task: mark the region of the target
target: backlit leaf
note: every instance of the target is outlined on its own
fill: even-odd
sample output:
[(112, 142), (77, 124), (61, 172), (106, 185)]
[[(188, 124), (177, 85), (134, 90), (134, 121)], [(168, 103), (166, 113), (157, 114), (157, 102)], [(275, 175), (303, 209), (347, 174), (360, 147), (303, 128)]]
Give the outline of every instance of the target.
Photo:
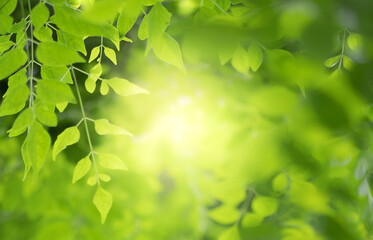
[(252, 70), (252, 71), (256, 72), (261, 65), (263, 60), (263, 55), (262, 51), (260, 47), (257, 43), (253, 42), (252, 42), (249, 47), (248, 52), (248, 61), (249, 65)]
[(249, 58), (247, 52), (244, 48), (240, 46), (240, 47), (237, 48), (231, 60), (232, 64), (233, 67), (238, 71), (244, 74), (247, 74), (249, 69)]
[(119, 18), (118, 16), (117, 27), (120, 37), (126, 36), (124, 35), (132, 28), (136, 21), (141, 10), (141, 2), (139, 1), (128, 1), (126, 5), (120, 14)]
[(58, 39), (59, 42), (68, 46), (76, 50), (77, 51), (79, 51), (85, 55), (87, 54), (83, 37), (71, 34), (67, 32), (57, 31), (57, 35)]
[(11, 16), (5, 15), (0, 12), (0, 35), (4, 35), (4, 34), (8, 33), (11, 27), (13, 22), (13, 18)]
[(226, 230), (219, 236), (218, 240), (241, 240), (240, 235), (238, 229), (236, 225), (234, 225)]
[(325, 66), (330, 68), (336, 65), (340, 60), (341, 56), (339, 55), (337, 56), (335, 56), (327, 59), (324, 63)]
[(90, 93), (93, 93), (96, 87), (96, 83), (97, 79), (101, 76), (102, 70), (102, 68), (101, 63), (97, 63), (94, 67), (91, 68), (88, 76), (85, 82), (85, 86), (86, 90)]
[(143, 19), (138, 30), (138, 37), (140, 40), (144, 40), (148, 38), (149, 35), (148, 30), (148, 25), (147, 18), (148, 20), (148, 15), (145, 15), (143, 18)]
[(76, 103), (75, 97), (70, 88), (70, 86), (65, 83), (59, 81), (51, 80), (42, 80), (38, 82), (36, 89), (37, 96), (40, 100), (53, 104), (55, 104), (67, 102), (72, 103)]
[(90, 156), (87, 156), (79, 161), (76, 165), (74, 169), (72, 183), (74, 183), (79, 180), (86, 175), (89, 171), (91, 167), (91, 161), (89, 157)]
[(148, 53), (151, 48), (162, 38), (163, 34), (165, 31), (170, 22), (171, 17), (171, 13), (169, 13), (167, 9), (160, 3), (158, 3), (154, 5), (150, 11), (147, 16), (148, 34), (149, 37), (146, 49), (146, 53)]
[(21, 49), (14, 49), (12, 50), (7, 52), (0, 56), (0, 67), (1, 65), (0, 72), (0, 80), (1, 80), (7, 77), (13, 73), (17, 70), (24, 64), (25, 64), (27, 60), (27, 56), (25, 52)]
[(109, 87), (107, 83), (105, 81), (101, 81), (100, 92), (102, 95), (107, 95), (109, 91)]
[(99, 153), (98, 156), (99, 162), (101, 166), (108, 169), (119, 170), (128, 170), (128, 169), (125, 163), (118, 157), (116, 155), (103, 153)]
[(132, 83), (125, 79), (119, 78), (113, 78), (108, 80), (107, 81), (108, 85), (113, 89), (115, 93), (119, 95), (126, 96), (138, 94), (143, 93), (148, 94), (150, 93), (146, 90)]
[(10, 115), (15, 114), (22, 110), (24, 107), (26, 102), (29, 97), (30, 91), (26, 83), (27, 79), (26, 75), (26, 71), (27, 70), (23, 69), (18, 72), (9, 78), (8, 83), (8, 89), (4, 95), (4, 99), (1, 103), (0, 108), (0, 116)]
[(182, 71), (185, 72), (185, 70), (179, 45), (177, 41), (170, 36), (169, 34), (165, 33), (164, 32), (162, 39), (157, 42), (154, 46), (154, 52), (157, 57), (166, 62), (177, 67)]
[(35, 29), (39, 29), (41, 27), (48, 21), (49, 17), (50, 14), (48, 9), (43, 2), (39, 2), (32, 10), (30, 14), (30, 18), (33, 25), (34, 25)]
[(90, 57), (89, 59), (89, 63), (93, 61), (93, 60), (97, 58), (100, 52), (100, 46), (96, 46), (98, 47), (94, 47), (91, 51)]
[(20, 113), (14, 122), (12, 128), (7, 131), (10, 137), (18, 136), (19, 135), (26, 131), (27, 127), (31, 125), (33, 118), (33, 114), (31, 108), (28, 108), (26, 109)]
[(24, 156), (31, 161), (32, 167), (36, 176), (43, 164), (48, 154), (51, 142), (51, 139), (48, 132), (43, 128), (41, 124), (35, 121), (30, 125), (28, 134), (25, 140), (24, 152), (22, 156)]
[(110, 48), (106, 47), (104, 47), (104, 52), (107, 57), (116, 65), (117, 65), (116, 54), (114, 50)]
[(57, 126), (58, 121), (57, 118), (56, 114), (54, 113), (54, 109), (55, 109), (54, 105), (46, 103), (46, 102), (35, 101), (34, 103), (34, 107), (35, 111), (36, 119), (44, 125), (53, 127)]
[(239, 217), (239, 211), (233, 206), (226, 204), (224, 204), (210, 211), (209, 214), (210, 218), (219, 223), (224, 224), (231, 224), (235, 222)]
[(259, 214), (264, 217), (274, 214), (277, 211), (278, 205), (277, 199), (269, 197), (260, 196), (256, 196), (252, 202), (252, 209), (255, 213)]
[(110, 193), (102, 188), (100, 185), (97, 189), (93, 199), (93, 202), (96, 207), (98, 210), (101, 216), (101, 223), (103, 224), (105, 222), (107, 215), (111, 208), (112, 204), (112, 197)]
[(36, 51), (36, 56), (39, 61), (44, 64), (48, 66), (65, 66), (70, 65), (74, 63), (85, 62), (85, 61), (76, 51), (76, 50), (66, 45), (60, 43), (54, 42), (41, 42), (38, 46), (38, 47)]
[(41, 75), (42, 79), (50, 80), (54, 80), (59, 81), (70, 84), (73, 84), (73, 81), (70, 73), (69, 68), (62, 66), (58, 67), (52, 66), (48, 66), (42, 65), (41, 68)]
[(107, 119), (100, 119), (94, 121), (95, 127), (96, 132), (100, 135), (105, 135), (109, 134), (116, 135), (127, 135), (132, 136), (132, 134), (126, 130), (120, 127), (113, 124), (109, 123)]
[(55, 142), (53, 149), (53, 153), (52, 154), (54, 162), (55, 160), (57, 155), (62, 151), (68, 146), (72, 145), (78, 142), (80, 138), (80, 133), (77, 127), (75, 125), (74, 127), (70, 127), (65, 129), (62, 133), (59, 134)]

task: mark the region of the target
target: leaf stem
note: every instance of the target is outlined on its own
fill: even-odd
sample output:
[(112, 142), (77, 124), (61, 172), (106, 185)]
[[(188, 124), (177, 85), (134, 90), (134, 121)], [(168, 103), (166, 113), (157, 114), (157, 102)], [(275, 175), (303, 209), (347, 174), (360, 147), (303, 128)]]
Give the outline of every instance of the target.
[[(34, 105), (33, 83), (34, 69), (34, 58), (33, 33), (33, 29), (31, 25), (31, 23), (29, 23), (30, 29), (31, 40), (30, 44), (31, 48), (31, 53), (30, 55), (31, 59), (31, 63), (29, 66), (29, 79), (30, 77), (29, 84), (30, 91), (29, 102), (29, 106), (32, 110), (33, 118), (34, 120), (36, 118), (35, 114)], [(30, 0), (28, 0), (28, 7), (31, 14), (31, 5)], [(24, 31), (27, 32), (27, 31), (28, 30)]]
[(343, 32), (342, 47), (342, 49), (339, 61), (338, 69), (341, 69), (343, 61), (344, 52), (345, 50), (346, 34), (346, 30), (344, 28)]
[[(82, 119), (84, 123), (87, 139), (90, 148), (90, 152), (94, 152), (94, 150), (92, 144), (88, 126), (87, 122), (87, 118), (85, 112), (79, 88), (76, 78), (74, 70), (74, 68), (72, 65), (70, 66), (73, 80), (75, 85), (79, 103), (83, 118)], [(92, 160), (95, 170), (97, 180), (97, 184), (100, 185), (100, 180), (99, 178), (97, 166), (95, 157), (92, 153)]]
[[(88, 76), (96, 76), (94, 75), (89, 73), (76, 67), (73, 66), (71, 67), (78, 71), (82, 73), (87, 75)], [(105, 81), (105, 79), (99, 77), (96, 79), (103, 81)]]

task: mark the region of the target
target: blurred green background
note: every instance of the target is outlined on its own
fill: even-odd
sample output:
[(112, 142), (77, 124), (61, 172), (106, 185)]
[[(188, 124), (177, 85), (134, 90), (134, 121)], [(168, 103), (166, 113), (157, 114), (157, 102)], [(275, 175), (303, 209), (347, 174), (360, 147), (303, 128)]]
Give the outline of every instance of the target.
[[(100, 217), (91, 200), (95, 190), (85, 183), (87, 179), (71, 184), (73, 170), (77, 161), (86, 155), (87, 144), (85, 140), (69, 148), (54, 163), (50, 158), (46, 161), (38, 179), (22, 181), (24, 168), (19, 149), (24, 137), (8, 138), (5, 132), (11, 127), (12, 117), (0, 118), (0, 239), (93, 239), (180, 240), (204, 239), (236, 240), (240, 239), (333, 240), (373, 239), (373, 202), (371, 189), (373, 182), (372, 136), (373, 27), (373, 1), (363, 0), (308, 1), (254, 0), (181, 0), (161, 2), (173, 15), (168, 31), (180, 43), (186, 74), (174, 67), (161, 61), (151, 52), (145, 57), (144, 52), (146, 44), (137, 38), (141, 17), (127, 36), (135, 42), (122, 44), (117, 68), (106, 61), (103, 75), (107, 77), (122, 76), (148, 90), (151, 95), (138, 95), (124, 98), (111, 94), (102, 97), (98, 92), (89, 95), (83, 87), (85, 76), (77, 74), (87, 114), (96, 119), (104, 117), (132, 132), (135, 137), (117, 136), (98, 136), (92, 131), (93, 141), (98, 151), (118, 154), (128, 165), (128, 172), (105, 170), (113, 179), (104, 185), (113, 195), (114, 202), (105, 224), (100, 224)], [(48, 129), (53, 139), (65, 128), (75, 124), (80, 118), (79, 106), (73, 105), (64, 113), (59, 115), (59, 127)], [(240, 57), (237, 48), (247, 49), (254, 44), (258, 45), (264, 59), (256, 72), (249, 68), (245, 57)], [(92, 49), (100, 39), (90, 38), (85, 41), (88, 49)]]

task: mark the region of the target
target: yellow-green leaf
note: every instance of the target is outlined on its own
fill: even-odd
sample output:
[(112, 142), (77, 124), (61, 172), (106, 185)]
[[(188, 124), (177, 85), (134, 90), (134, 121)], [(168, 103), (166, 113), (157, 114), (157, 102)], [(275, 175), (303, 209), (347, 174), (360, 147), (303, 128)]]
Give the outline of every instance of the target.
[(65, 66), (70, 65), (74, 63), (85, 62), (84, 58), (81, 57), (76, 51), (76, 50), (66, 45), (60, 43), (54, 42), (40, 42), (36, 51), (36, 56), (39, 61), (44, 64), (48, 66)]
[(72, 145), (78, 142), (80, 138), (80, 133), (77, 127), (75, 125), (74, 127), (70, 127), (66, 129), (60, 134), (58, 136), (55, 142), (53, 149), (53, 153), (52, 154), (54, 162), (55, 160), (57, 155), (62, 151), (68, 146)]
[(236, 225), (234, 225), (226, 230), (219, 236), (218, 240), (239, 240), (241, 239), (240, 236), (238, 229)]
[(256, 72), (261, 65), (263, 60), (263, 55), (262, 51), (260, 47), (257, 43), (253, 42), (252, 42), (249, 47), (248, 52), (248, 63), (252, 71)]
[(113, 89), (115, 93), (119, 95), (126, 96), (144, 93), (147, 94), (149, 94), (150, 93), (146, 90), (132, 83), (125, 79), (119, 78), (113, 78), (108, 80), (107, 81), (108, 85)]
[(247, 228), (252, 227), (256, 227), (260, 225), (262, 223), (263, 217), (261, 214), (249, 212), (250, 213), (246, 213), (243, 218), (241, 223), (243, 227)]
[(244, 74), (247, 74), (249, 69), (249, 58), (247, 52), (243, 47), (239, 46), (236, 50), (231, 60), (232, 66), (238, 71)]
[(74, 183), (84, 177), (89, 171), (91, 167), (91, 161), (89, 157), (90, 156), (86, 156), (86, 157), (80, 160), (76, 165), (74, 169), (73, 177), (72, 182), (73, 183)]
[(104, 182), (108, 182), (112, 179), (111, 178), (109, 175), (101, 173), (98, 174), (101, 181), (102, 180)]
[(30, 125), (28, 134), (25, 140), (24, 152), (22, 156), (26, 157), (26, 161), (30, 161), (33, 169), (36, 176), (41, 168), (49, 151), (50, 146), (51, 142), (51, 139), (48, 132), (43, 128), (41, 124), (35, 121)]
[(136, 21), (141, 10), (141, 2), (139, 1), (128, 1), (126, 5), (122, 11), (121, 12), (117, 22), (117, 28), (120, 35), (120, 37), (122, 37), (132, 28)]
[(64, 102), (76, 103), (75, 97), (70, 88), (70, 86), (65, 83), (59, 81), (51, 80), (42, 80), (40, 81), (39, 81), (36, 88), (37, 98), (38, 98), (43, 101), (47, 102), (51, 104), (66, 103)]
[(337, 56), (335, 56), (327, 59), (324, 63), (325, 66), (329, 68), (330, 68), (336, 65), (340, 60), (341, 56), (339, 55)]
[(98, 187), (94, 196), (93, 201), (94, 204), (98, 210), (101, 216), (101, 223), (103, 224), (105, 222), (107, 215), (111, 208), (112, 204), (112, 197), (110, 193), (102, 188), (103, 187), (99, 186)]
[(156, 56), (160, 59), (170, 64), (175, 66), (181, 70), (181, 71), (185, 72), (185, 70), (179, 45), (177, 41), (168, 34), (164, 33), (161, 39), (155, 44), (153, 49)]
[(128, 170), (128, 169), (125, 163), (118, 157), (116, 155), (103, 153), (99, 153), (98, 155), (98, 159), (101, 166), (108, 169), (119, 170)]
[(46, 102), (35, 101), (34, 103), (34, 107), (35, 111), (36, 119), (44, 125), (53, 127), (57, 126), (58, 121), (57, 118), (56, 114), (54, 113), (54, 109), (55, 109), (54, 105), (46, 103)]
[(210, 211), (209, 214), (210, 218), (211, 218), (215, 221), (222, 224), (231, 224), (238, 220), (240, 214), (238, 210), (233, 206), (226, 204), (224, 204)]
[(7, 52), (0, 56), (0, 67), (1, 65), (0, 72), (0, 80), (1, 80), (7, 77), (13, 73), (17, 70), (24, 64), (25, 64), (27, 60), (27, 56), (25, 52), (21, 49), (16, 48)]
[(104, 52), (107, 57), (115, 64), (113, 65), (117, 65), (116, 54), (114, 50), (110, 48), (106, 47), (104, 47)]
[(39, 29), (41, 27), (48, 21), (49, 17), (50, 14), (48, 9), (43, 2), (39, 2), (32, 10), (30, 14), (30, 18), (33, 25), (34, 25), (35, 29)]
[(64, 66), (57, 67), (55, 66), (48, 66), (42, 65), (41, 68), (41, 75), (42, 79), (50, 80), (54, 80), (59, 81), (70, 84), (74, 83), (73, 82), (69, 69), (70, 68), (68, 68)]
[(90, 176), (87, 180), (87, 184), (90, 186), (93, 186), (97, 184), (97, 176), (96, 175), (92, 175), (94, 176)]
[(105, 135), (109, 134), (114, 135), (127, 135), (132, 136), (132, 134), (126, 130), (120, 127), (113, 124), (109, 123), (107, 119), (100, 119), (94, 121), (95, 127), (96, 132), (100, 135)]
[(28, 108), (26, 109), (20, 113), (14, 122), (12, 128), (7, 131), (10, 137), (18, 136), (19, 135), (26, 131), (27, 127), (31, 125), (33, 118), (33, 114), (31, 108)]
[(107, 95), (109, 91), (109, 87), (107, 83), (105, 81), (101, 81), (100, 92), (102, 95)]
[(148, 15), (145, 15), (143, 18), (143, 19), (138, 30), (138, 37), (140, 40), (144, 40), (147, 39), (149, 34), (148, 33), (148, 26), (147, 19)]
[(102, 72), (102, 68), (101, 63), (97, 63), (94, 67), (92, 67), (87, 78), (85, 82), (85, 86), (86, 90), (90, 93), (93, 93), (96, 87), (96, 82), (97, 80), (100, 76)]
[(89, 59), (89, 63), (93, 61), (93, 60), (97, 58), (100, 52), (100, 46), (96, 46), (98, 47), (94, 47), (91, 51), (90, 57)]
[(0, 108), (0, 116), (12, 115), (17, 113), (23, 109), (27, 100), (29, 96), (30, 91), (26, 84), (27, 79), (26, 75), (26, 71), (27, 70), (23, 69), (18, 72), (9, 78), (8, 83), (8, 89), (4, 95), (4, 99), (1, 103)]
[(162, 38), (163, 34), (165, 31), (170, 22), (171, 15), (168, 11), (161, 3), (156, 3), (152, 8), (147, 16), (148, 34), (149, 34), (148, 39), (149, 37), (146, 49), (146, 53), (148, 53), (151, 48)]
[(269, 197), (260, 196), (256, 196), (252, 202), (252, 209), (255, 213), (259, 214), (264, 217), (274, 214), (277, 211), (278, 205), (277, 199)]

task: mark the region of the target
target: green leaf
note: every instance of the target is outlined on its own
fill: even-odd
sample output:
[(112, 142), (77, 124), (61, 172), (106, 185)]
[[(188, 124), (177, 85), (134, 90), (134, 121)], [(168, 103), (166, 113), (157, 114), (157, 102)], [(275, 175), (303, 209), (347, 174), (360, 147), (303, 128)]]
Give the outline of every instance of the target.
[(42, 79), (59, 81), (70, 84), (73, 84), (73, 81), (70, 73), (69, 68), (62, 66), (58, 67), (52, 66), (48, 66), (42, 65), (41, 68), (41, 75)]
[(277, 192), (283, 192), (288, 186), (288, 178), (285, 174), (281, 173), (280, 172), (272, 181), (272, 189)]
[(148, 30), (148, 25), (147, 18), (148, 20), (148, 15), (145, 15), (143, 18), (143, 19), (138, 30), (138, 37), (140, 40), (144, 40), (148, 38), (149, 35)]
[(57, 155), (62, 151), (68, 146), (72, 145), (78, 142), (80, 138), (80, 133), (77, 127), (75, 125), (74, 127), (70, 127), (66, 129), (60, 134), (58, 135), (53, 148), (53, 152), (52, 154), (54, 162), (55, 160)]
[(94, 121), (95, 127), (95, 131), (100, 135), (109, 135), (107, 134), (116, 135), (124, 135), (133, 136), (131, 133), (124, 129), (118, 126), (109, 123), (107, 119), (100, 119)]
[(166, 8), (160, 3), (156, 3), (152, 8), (147, 16), (148, 31), (149, 37), (146, 49), (146, 53), (148, 53), (151, 48), (162, 38), (163, 34), (165, 31), (170, 22), (171, 16), (172, 14), (168, 12)]
[(14, 45), (14, 42), (10, 41), (6, 41), (4, 42), (0, 42), (0, 55), (5, 51), (7, 50)]
[(248, 52), (248, 63), (251, 69), (255, 72), (258, 70), (262, 63), (263, 59), (263, 55), (262, 51), (260, 47), (257, 43), (253, 42), (252, 42), (249, 47)]
[(327, 59), (324, 63), (325, 66), (329, 68), (330, 68), (336, 65), (340, 60), (341, 56), (339, 55), (337, 56), (335, 56)]
[(195, 15), (194, 18), (194, 23), (197, 25), (201, 25), (207, 22), (217, 15), (216, 11), (214, 9), (207, 7), (201, 7)]
[(27, 56), (25, 52), (21, 49), (14, 49), (12, 50), (7, 52), (0, 56), (0, 67), (1, 65), (0, 72), (0, 80), (4, 79), (13, 73), (26, 63), (27, 59)]
[(101, 37), (102, 36), (106, 38), (111, 40), (118, 48), (119, 46), (119, 35), (117, 29), (111, 24), (104, 22), (99, 23), (91, 20), (86, 17), (82, 14), (66, 6), (62, 5), (60, 6), (55, 6), (54, 9), (55, 11), (54, 20), (57, 25), (62, 31), (67, 32), (74, 35), (82, 37), (89, 36), (97, 36)]
[(342, 59), (343, 63), (343, 67), (348, 70), (351, 70), (353, 67), (353, 62), (349, 57), (345, 56), (343, 56), (343, 61)]
[(156, 56), (162, 60), (170, 64), (175, 66), (181, 70), (183, 72), (185, 72), (185, 70), (179, 45), (177, 41), (168, 34), (164, 32), (162, 39), (155, 44), (153, 49)]
[(23, 180), (24, 182), (26, 178), (32, 165), (31, 157), (29, 153), (27, 141), (27, 138), (26, 138), (23, 143), (21, 149), (21, 153), (25, 168), (24, 173)]
[(26, 75), (26, 71), (27, 70), (23, 69), (18, 72), (9, 78), (8, 83), (8, 88), (7, 92), (2, 96), (5, 98), (2, 102), (0, 106), (0, 116), (11, 115), (15, 114), (19, 112), (24, 108), (25, 104), (29, 97), (30, 91), (26, 84), (27, 79)]
[(47, 126), (56, 127), (58, 122), (56, 114), (54, 112), (55, 107), (51, 104), (45, 102), (35, 101), (34, 104), (34, 106), (36, 118), (38, 120), (43, 124)]
[(141, 10), (141, 2), (139, 1), (129, 1), (121, 12), (117, 22), (117, 28), (120, 35), (120, 37), (122, 37), (132, 28), (136, 21), (138, 17)]
[(89, 157), (90, 156), (86, 156), (86, 157), (80, 160), (76, 165), (74, 169), (73, 177), (72, 182), (73, 183), (74, 183), (79, 180), (86, 175), (89, 171), (91, 167), (91, 161)]
[(90, 176), (87, 180), (87, 184), (90, 186), (95, 186), (97, 183), (97, 179), (96, 175), (92, 175), (94, 176)]
[(75, 97), (70, 88), (70, 86), (65, 83), (59, 81), (51, 80), (42, 80), (38, 82), (36, 89), (37, 97), (41, 100), (47, 102), (51, 104), (65, 103), (66, 102), (72, 103), (76, 103)]
[(6, 15), (10, 15), (16, 8), (17, 4), (17, 0), (1, 0), (0, 3), (0, 12)]
[(241, 239), (240, 236), (238, 229), (236, 225), (234, 225), (226, 230), (219, 236), (218, 240), (239, 240)]
[(107, 57), (115, 64), (113, 65), (117, 65), (116, 54), (114, 50), (110, 48), (106, 47), (104, 47), (104, 52)]
[(57, 31), (58, 42), (59, 42), (68, 46), (76, 50), (77, 51), (79, 51), (85, 55), (87, 55), (87, 52), (85, 47), (84, 38), (80, 36), (74, 35), (67, 32)]
[(347, 43), (348, 45), (351, 50), (356, 50), (360, 48), (362, 48), (363, 44), (363, 39), (362, 35), (355, 33), (350, 33), (349, 38), (348, 36)]
[(68, 102), (64, 102), (62, 103), (58, 103), (57, 102), (56, 107), (59, 111), (59, 112), (63, 112), (67, 106), (68, 104)]
[(90, 69), (89, 75), (86, 80), (85, 82), (85, 86), (86, 90), (90, 93), (93, 93), (96, 87), (96, 83), (97, 79), (101, 76), (102, 72), (102, 68), (101, 63), (97, 63), (95, 66)]
[(101, 216), (101, 223), (103, 224), (105, 222), (107, 215), (110, 210), (112, 206), (112, 197), (110, 193), (105, 190), (100, 186), (99, 185), (94, 196), (93, 201), (94, 204), (98, 210)]
[(99, 161), (101, 166), (108, 169), (119, 170), (128, 170), (128, 169), (125, 163), (118, 157), (116, 155), (103, 153), (99, 153), (98, 156)]
[(127, 6), (129, 1), (118, 0), (94, 0), (94, 4), (87, 6), (84, 10), (83, 14), (85, 18), (92, 22), (99, 23), (113, 22), (114, 18), (116, 18), (119, 9), (123, 8), (123, 5), (127, 3)]
[(209, 216), (215, 221), (222, 224), (231, 224), (238, 220), (240, 214), (238, 210), (233, 206), (226, 204), (225, 204), (218, 207), (217, 207), (209, 212)]
[(48, 42), (53, 41), (53, 34), (52, 30), (48, 27), (45, 27), (43, 26), (38, 29), (35, 29), (33, 32), (34, 36), (40, 41)]
[(259, 214), (264, 217), (274, 214), (277, 211), (278, 205), (277, 199), (269, 197), (260, 196), (256, 196), (252, 202), (252, 209), (255, 213)]
[(98, 174), (101, 181), (102, 180), (104, 182), (108, 182), (112, 179), (111, 178), (109, 175), (101, 173)]
[(0, 12), (0, 35), (4, 35), (4, 34), (8, 33), (13, 23), (13, 18), (11, 16), (5, 15)]
[(11, 33), (17, 33), (24, 30), (26, 23), (25, 19), (21, 19), (18, 23), (13, 24), (9, 31)]
[(107, 95), (109, 91), (109, 87), (107, 83), (105, 81), (101, 81), (100, 92), (102, 95)]
[(94, 47), (91, 51), (90, 57), (89, 59), (89, 63), (93, 61), (93, 60), (97, 58), (100, 52), (100, 46), (96, 46), (98, 47)]
[(245, 214), (242, 220), (242, 226), (246, 228), (252, 227), (256, 227), (260, 225), (262, 223), (263, 217), (261, 214), (248, 212), (248, 213)]
[(232, 66), (238, 71), (244, 74), (247, 74), (249, 69), (249, 58), (246, 50), (241, 46), (239, 46), (236, 50), (231, 60)]
[(54, 42), (40, 42), (36, 51), (36, 56), (39, 61), (44, 64), (48, 66), (63, 66), (70, 65), (74, 63), (85, 62), (85, 60), (72, 48), (60, 43)]
[(29, 131), (24, 144), (24, 151), (22, 155), (26, 160), (25, 162), (30, 161), (33, 169), (36, 176), (40, 170), (48, 154), (51, 142), (51, 139), (48, 132), (43, 128), (41, 124), (36, 121), (34, 121), (29, 128)]
[(17, 136), (25, 132), (28, 126), (30, 126), (32, 122), (33, 118), (33, 114), (31, 108), (28, 108), (26, 109), (20, 113), (14, 122), (12, 128), (7, 131), (7, 132), (9, 135), (9, 137), (12, 137)]
[(108, 80), (107, 81), (108, 85), (113, 89), (115, 93), (119, 95), (126, 96), (144, 93), (147, 94), (149, 94), (150, 93), (146, 90), (132, 83), (125, 79), (119, 78), (113, 78)]
[(30, 18), (33, 25), (34, 25), (35, 29), (39, 29), (41, 27), (48, 21), (50, 14), (48, 8), (41, 2), (39, 2), (32, 10), (30, 14)]

